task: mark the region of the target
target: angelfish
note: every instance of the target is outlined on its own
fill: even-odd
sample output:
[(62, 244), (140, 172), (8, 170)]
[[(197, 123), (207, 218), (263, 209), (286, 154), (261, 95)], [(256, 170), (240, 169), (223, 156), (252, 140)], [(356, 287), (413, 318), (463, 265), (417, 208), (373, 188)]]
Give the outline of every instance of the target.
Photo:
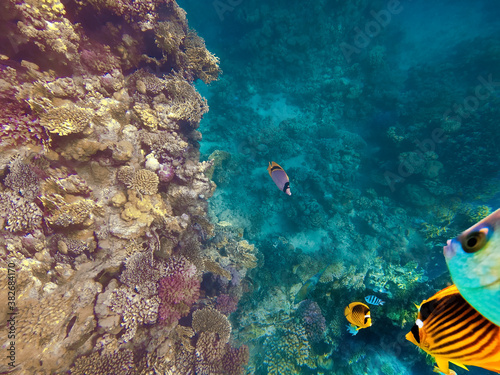
[(269, 163), (269, 165), (267, 169), (272, 179), (275, 183), (279, 189), (286, 193), (287, 195), (291, 195), (289, 179), (286, 173), (281, 166), (273, 161)]
[(294, 303), (296, 304), (302, 301), (307, 298), (307, 297), (315, 288), (315, 287), (322, 275), (328, 267), (328, 266), (324, 268), (319, 272), (310, 278), (305, 282), (297, 293), (295, 297)]
[(448, 240), (443, 250), (447, 265), (454, 283), (465, 300), (481, 314), (495, 324), (500, 326), (500, 210), (497, 210), (452, 240)]

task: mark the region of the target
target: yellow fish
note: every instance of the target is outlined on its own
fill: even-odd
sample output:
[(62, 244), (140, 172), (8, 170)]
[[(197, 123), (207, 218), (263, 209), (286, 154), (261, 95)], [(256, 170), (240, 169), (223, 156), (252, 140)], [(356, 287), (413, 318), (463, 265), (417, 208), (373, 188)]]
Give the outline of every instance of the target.
[(446, 375), (457, 375), (454, 371), (449, 368), (449, 362), (466, 369), (465, 365), (477, 366), (495, 372), (500, 372), (500, 328), (479, 314), (461, 295), (456, 286), (452, 285), (438, 292), (430, 298), (422, 302), (418, 309), (417, 321), (405, 338), (435, 358), (438, 367), (433, 371)]
[(372, 324), (369, 307), (361, 302), (353, 302), (346, 307), (344, 311), (345, 318), (352, 324), (347, 325), (347, 329), (352, 335), (356, 335), (360, 329), (370, 327)]

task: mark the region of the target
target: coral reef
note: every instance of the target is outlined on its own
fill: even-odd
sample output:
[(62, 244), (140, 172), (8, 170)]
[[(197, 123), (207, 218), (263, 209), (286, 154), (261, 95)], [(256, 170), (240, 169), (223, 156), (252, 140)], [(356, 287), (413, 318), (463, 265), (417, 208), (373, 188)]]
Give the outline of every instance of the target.
[[(220, 73), (218, 58), (206, 50), (204, 42), (188, 26), (185, 12), (173, 1), (152, 1), (8, 0), (0, 5), (2, 16), (0, 52), (0, 104), (4, 110), (0, 115), (0, 227), (1, 231), (0, 278), (7, 286), (7, 269), (15, 269), (16, 297), (16, 356), (14, 369), (0, 367), (0, 372), (52, 374), (131, 374), (176, 373), (175, 351), (192, 340), (189, 363), (197, 363), (193, 350), (198, 341), (198, 348), (220, 373), (240, 375), (248, 360), (248, 350), (235, 348), (228, 343), (232, 326), (225, 316), (216, 340), (213, 332), (183, 333), (175, 328), (181, 316), (191, 321), (191, 310), (202, 308), (205, 291), (201, 289), (202, 273), (232, 276), (221, 263), (211, 257), (205, 247), (213, 232), (207, 213), (207, 198), (213, 194), (215, 186), (204, 174), (210, 163), (200, 162), (199, 143), (202, 134), (195, 130), (208, 110), (207, 101), (195, 89), (194, 80), (215, 81)], [(237, 306), (221, 296), (221, 309), (228, 313)], [(220, 347), (219, 355), (210, 357), (210, 346)], [(2, 318), (8, 314), (6, 305), (1, 311)], [(0, 336), (7, 343), (6, 330)], [(198, 328), (205, 329), (198, 317)]]

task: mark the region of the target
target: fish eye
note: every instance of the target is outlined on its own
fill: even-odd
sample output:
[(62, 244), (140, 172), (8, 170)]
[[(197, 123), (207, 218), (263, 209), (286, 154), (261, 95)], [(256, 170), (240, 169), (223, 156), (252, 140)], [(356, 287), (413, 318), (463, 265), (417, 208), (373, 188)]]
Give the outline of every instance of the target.
[(463, 250), (467, 253), (474, 253), (480, 250), (485, 246), (489, 239), (490, 235), (490, 229), (486, 227), (479, 230), (468, 234), (462, 241), (462, 246)]

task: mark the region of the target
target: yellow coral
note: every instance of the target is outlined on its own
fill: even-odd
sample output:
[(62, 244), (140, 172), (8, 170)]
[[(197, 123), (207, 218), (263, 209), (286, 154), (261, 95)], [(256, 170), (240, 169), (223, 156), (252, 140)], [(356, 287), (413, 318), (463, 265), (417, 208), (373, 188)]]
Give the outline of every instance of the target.
[(156, 113), (146, 104), (139, 103), (134, 105), (133, 109), (135, 113), (139, 118), (144, 126), (149, 129), (155, 131), (157, 130), (159, 122)]
[(45, 114), (41, 116), (40, 123), (44, 127), (51, 133), (56, 133), (62, 136), (74, 133), (79, 133), (86, 129), (90, 122), (93, 116), (93, 110), (86, 108), (82, 108), (75, 105), (67, 104), (60, 107), (55, 107), (48, 110)]

